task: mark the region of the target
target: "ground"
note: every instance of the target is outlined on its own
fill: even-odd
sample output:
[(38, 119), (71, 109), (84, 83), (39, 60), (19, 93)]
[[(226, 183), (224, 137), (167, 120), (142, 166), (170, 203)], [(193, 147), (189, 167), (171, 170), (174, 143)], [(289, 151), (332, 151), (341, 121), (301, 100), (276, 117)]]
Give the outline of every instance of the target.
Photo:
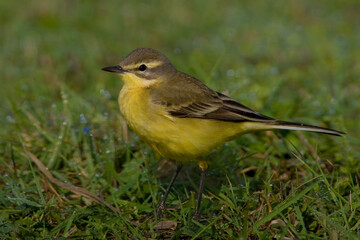
[[(36, 0), (25, 3), (18, 1), (1, 1), (0, 6), (0, 66), (1, 70), (0, 113), (0, 239), (180, 239), (269, 239), (273, 238), (296, 239), (360, 239), (360, 147), (359, 99), (360, 94), (360, 5), (358, 0), (334, 1), (192, 1), (108, 1), (45, 1)], [(174, 163), (163, 159), (133, 133), (121, 116), (117, 104), (117, 96), (122, 84), (117, 76), (101, 71), (102, 67), (116, 64), (132, 50), (139, 46), (156, 48), (166, 54), (177, 68), (196, 77), (217, 91), (224, 92), (245, 105), (277, 119), (297, 121), (336, 129), (348, 133), (344, 138), (312, 133), (283, 131), (249, 134), (218, 148), (206, 158), (209, 164), (201, 211), (203, 216), (198, 220), (192, 219), (200, 173), (195, 163), (185, 166), (167, 200), (168, 210), (162, 218), (147, 217), (160, 200), (175, 168)]]

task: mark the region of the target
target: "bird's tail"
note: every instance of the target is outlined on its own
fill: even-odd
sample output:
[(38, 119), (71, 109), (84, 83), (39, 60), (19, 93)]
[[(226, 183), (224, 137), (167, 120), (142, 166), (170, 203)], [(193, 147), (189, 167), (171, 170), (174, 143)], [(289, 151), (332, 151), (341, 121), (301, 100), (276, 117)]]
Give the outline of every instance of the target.
[(293, 122), (281, 121), (276, 120), (271, 122), (267, 123), (269, 129), (277, 129), (296, 130), (307, 131), (320, 133), (338, 136), (342, 136), (346, 134), (343, 132), (327, 128), (320, 127), (306, 124)]

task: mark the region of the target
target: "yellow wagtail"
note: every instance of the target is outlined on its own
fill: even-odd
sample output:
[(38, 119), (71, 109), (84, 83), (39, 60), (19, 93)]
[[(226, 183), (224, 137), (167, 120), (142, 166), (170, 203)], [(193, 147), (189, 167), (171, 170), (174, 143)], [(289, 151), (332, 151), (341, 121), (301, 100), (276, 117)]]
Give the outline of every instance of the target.
[(139, 48), (131, 52), (119, 65), (102, 68), (102, 70), (120, 74), (124, 84), (120, 92), (118, 100), (121, 112), (129, 125), (136, 133), (163, 157), (177, 162), (177, 168), (166, 191), (156, 210), (165, 210), (165, 202), (171, 187), (179, 172), (183, 163), (196, 160), (201, 171), (201, 177), (196, 205), (195, 216), (199, 216), (199, 211), (205, 176), (205, 172), (208, 166), (203, 157), (208, 154), (216, 147), (239, 136), (253, 131), (278, 129), (301, 130), (340, 136), (345, 133), (334, 130), (295, 122), (280, 121), (261, 114), (239, 103), (233, 99), (209, 88), (196, 78), (179, 71), (173, 66), (167, 57), (158, 51), (150, 48)]

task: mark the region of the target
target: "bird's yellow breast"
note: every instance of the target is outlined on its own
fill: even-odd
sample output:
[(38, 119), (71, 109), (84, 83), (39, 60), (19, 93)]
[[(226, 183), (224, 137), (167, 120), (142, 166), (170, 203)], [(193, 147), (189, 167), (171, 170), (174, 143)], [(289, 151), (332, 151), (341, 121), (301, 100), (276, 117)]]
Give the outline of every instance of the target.
[(125, 79), (125, 84), (120, 93), (119, 98), (119, 104), (121, 112), (129, 125), (143, 140), (147, 142), (164, 157), (170, 159), (182, 162), (184, 161), (197, 160), (211, 152), (215, 148), (221, 144), (234, 138), (239, 135), (252, 130), (253, 126), (245, 123), (238, 123), (196, 118), (180, 118), (171, 116), (165, 109), (163, 105), (152, 102), (149, 92), (149, 86), (145, 86), (140, 84), (126, 84), (130, 81), (136, 81), (136, 79)]

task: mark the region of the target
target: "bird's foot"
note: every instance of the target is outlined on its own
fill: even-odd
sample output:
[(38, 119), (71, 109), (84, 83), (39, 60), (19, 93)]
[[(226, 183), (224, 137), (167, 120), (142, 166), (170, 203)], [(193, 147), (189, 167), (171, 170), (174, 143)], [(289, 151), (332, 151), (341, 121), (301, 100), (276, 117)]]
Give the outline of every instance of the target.
[(166, 209), (165, 204), (159, 204), (159, 205), (153, 212), (153, 213), (157, 219), (161, 218), (165, 213)]
[(192, 218), (193, 219), (197, 221), (201, 218), (200, 213), (199, 211), (195, 211), (195, 212)]
[(160, 219), (165, 213), (166, 209), (165, 204), (159, 204), (158, 207), (151, 212), (146, 215), (145, 218), (146, 219), (148, 219), (154, 216), (156, 219)]
[(204, 222), (202, 221), (206, 220), (206, 215), (199, 213), (194, 213), (194, 216), (193, 214), (192, 219), (199, 222)]

